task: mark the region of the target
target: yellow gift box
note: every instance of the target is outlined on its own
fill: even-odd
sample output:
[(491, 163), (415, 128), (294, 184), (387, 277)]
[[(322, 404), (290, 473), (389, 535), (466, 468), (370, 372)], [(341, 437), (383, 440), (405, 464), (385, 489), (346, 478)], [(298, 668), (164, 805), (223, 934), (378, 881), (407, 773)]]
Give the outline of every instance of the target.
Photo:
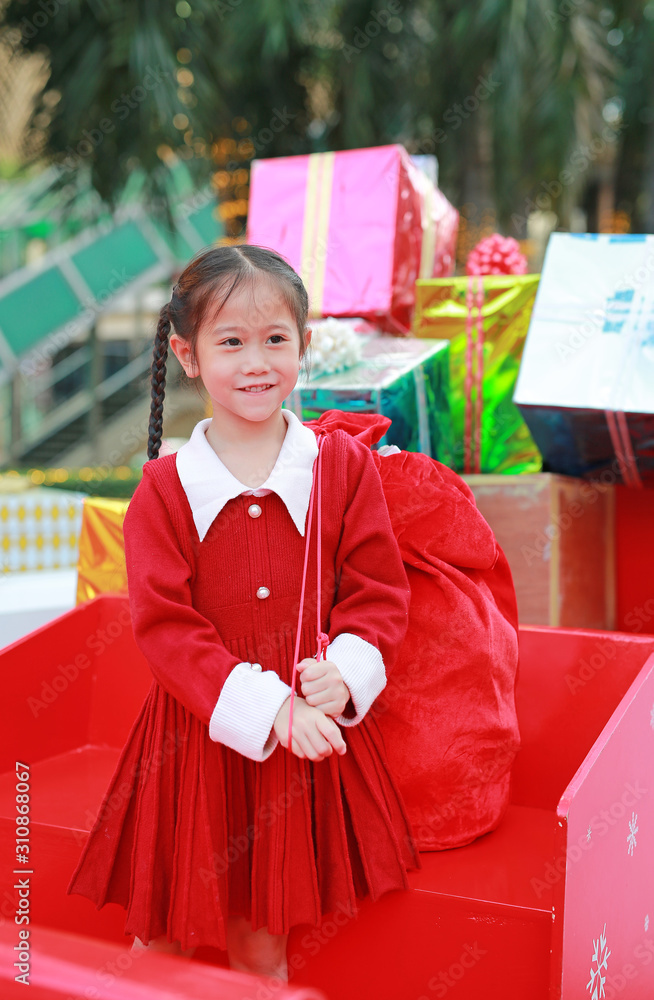
[[(475, 450), (479, 463), (478, 472), (487, 473), (515, 474), (540, 471), (542, 463), (541, 457), (522, 416), (512, 400), (525, 340), (540, 278), (539, 274), (522, 275), (486, 275), (481, 279), (482, 291), (480, 304), (476, 278), (470, 288), (468, 276), (442, 279), (419, 279), (416, 283), (416, 304), (413, 333), (417, 337), (447, 339), (450, 343), (450, 401), (455, 443), (454, 468), (458, 471), (473, 471), (466, 460)], [(468, 424), (473, 408), (473, 396), (477, 427)], [(472, 292), (472, 318), (468, 321), (469, 293)]]
[(83, 504), (82, 524), (79, 542), (78, 577), (76, 599), (77, 604), (91, 599), (104, 592), (127, 592), (127, 583), (123, 531), (123, 523), (129, 500), (114, 499), (99, 497), (86, 497)]

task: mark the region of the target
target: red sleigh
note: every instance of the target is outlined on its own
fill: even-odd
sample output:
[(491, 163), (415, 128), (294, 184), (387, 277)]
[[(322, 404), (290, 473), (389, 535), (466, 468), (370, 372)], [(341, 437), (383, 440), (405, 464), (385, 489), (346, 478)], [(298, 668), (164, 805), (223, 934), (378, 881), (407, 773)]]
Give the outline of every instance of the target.
[[(279, 998), (437, 998), (452, 993), (460, 998), (499, 997), (514, 1000), (598, 998), (619, 995), (645, 1000), (654, 996), (654, 797), (651, 782), (654, 753), (654, 637), (524, 626), (520, 632), (520, 673), (516, 695), (522, 745), (513, 769), (511, 804), (498, 829), (459, 849), (421, 854), (423, 869), (411, 875), (411, 891), (389, 893), (374, 904), (363, 900), (358, 918), (343, 912), (325, 919), (321, 928), (294, 928), (289, 939), (290, 983), (269, 993)], [(132, 638), (127, 597), (102, 594), (1, 651), (4, 700), (13, 710), (0, 736), (0, 825), (6, 873), (16, 857), (16, 761), (29, 765), (31, 799), (30, 996), (35, 997), (253, 997), (264, 982), (220, 967), (222, 953), (200, 948), (194, 960), (150, 953), (132, 959), (121, 906), (110, 903), (97, 912), (84, 898), (66, 895), (66, 886), (130, 728), (151, 682), (150, 671)], [(2, 902), (0, 996), (19, 996), (15, 975), (18, 893), (7, 880)]]

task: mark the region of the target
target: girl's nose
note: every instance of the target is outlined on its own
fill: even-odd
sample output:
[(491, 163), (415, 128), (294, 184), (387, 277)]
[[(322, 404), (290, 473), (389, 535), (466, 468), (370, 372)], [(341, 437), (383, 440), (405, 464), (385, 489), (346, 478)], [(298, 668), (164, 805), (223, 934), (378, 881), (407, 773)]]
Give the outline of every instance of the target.
[(264, 373), (270, 370), (270, 364), (264, 352), (259, 349), (251, 349), (243, 359), (243, 369), (244, 374)]

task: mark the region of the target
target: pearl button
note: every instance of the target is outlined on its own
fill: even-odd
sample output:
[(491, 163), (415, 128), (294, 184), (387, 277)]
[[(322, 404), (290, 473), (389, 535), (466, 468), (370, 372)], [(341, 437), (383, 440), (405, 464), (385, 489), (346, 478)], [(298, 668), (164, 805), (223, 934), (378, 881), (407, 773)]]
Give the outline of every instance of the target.
[(248, 513), (252, 518), (256, 518), (260, 516), (262, 512), (262, 508), (257, 504), (253, 504), (248, 507)]
[(252, 663), (251, 665), (251, 669), (258, 672), (262, 671), (262, 665), (259, 663)]
[(264, 599), (266, 598), (271, 594), (268, 588), (264, 586), (260, 586), (256, 592), (256, 596), (260, 599)]

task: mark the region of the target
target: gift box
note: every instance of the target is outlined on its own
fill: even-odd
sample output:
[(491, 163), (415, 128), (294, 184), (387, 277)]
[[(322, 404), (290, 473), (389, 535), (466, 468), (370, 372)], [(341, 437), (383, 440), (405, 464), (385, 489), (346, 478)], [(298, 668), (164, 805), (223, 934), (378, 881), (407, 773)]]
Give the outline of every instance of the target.
[(499, 473), (538, 472), (541, 467), (541, 458), (524, 419), (512, 400), (531, 312), (539, 281), (539, 275), (489, 275), (482, 278), (419, 279), (416, 284), (416, 307), (413, 330), (416, 337), (438, 337), (450, 340), (450, 400), (454, 438), (454, 467), (457, 471)]
[(542, 473), (531, 475), (472, 475), (463, 477), (473, 491), (478, 509), (493, 531), (509, 562), (517, 595), (519, 620), (521, 624), (600, 629), (615, 629), (616, 584), (615, 571), (615, 487), (608, 485), (592, 484), (580, 479)]
[(332, 409), (361, 413), (380, 413), (392, 419), (391, 426), (377, 446), (391, 444), (408, 451), (420, 451), (447, 464), (451, 458), (452, 440), (448, 396), (448, 345), (445, 341), (395, 337), (386, 333), (363, 337), (362, 361), (343, 371), (311, 377), (307, 383), (299, 382), (285, 403), (304, 421), (316, 419), (325, 411)]
[(84, 500), (79, 545), (78, 574), (76, 604), (89, 600), (104, 592), (127, 593), (127, 584), (123, 532), (123, 520), (130, 501), (99, 497), (88, 497)]
[(550, 469), (561, 473), (623, 483), (629, 486), (654, 485), (654, 282), (651, 275), (654, 262), (654, 235), (573, 234), (555, 233), (550, 237), (514, 399), (530, 428)]
[(454, 211), (444, 197), (433, 195), (429, 179), (419, 171), (401, 145), (393, 145), (364, 149), (257, 160), (252, 163), (247, 231), (247, 242), (274, 249), (286, 258), (301, 276), (308, 290), (311, 316), (360, 316), (373, 321), (392, 333), (409, 333), (415, 297), (415, 281), (423, 266), (432, 269), (453, 267)]
[(0, 494), (0, 571), (4, 573), (59, 569), (76, 566), (78, 557), (78, 541), (82, 517), (83, 493), (48, 487), (29, 487), (23, 478), (24, 488)]

